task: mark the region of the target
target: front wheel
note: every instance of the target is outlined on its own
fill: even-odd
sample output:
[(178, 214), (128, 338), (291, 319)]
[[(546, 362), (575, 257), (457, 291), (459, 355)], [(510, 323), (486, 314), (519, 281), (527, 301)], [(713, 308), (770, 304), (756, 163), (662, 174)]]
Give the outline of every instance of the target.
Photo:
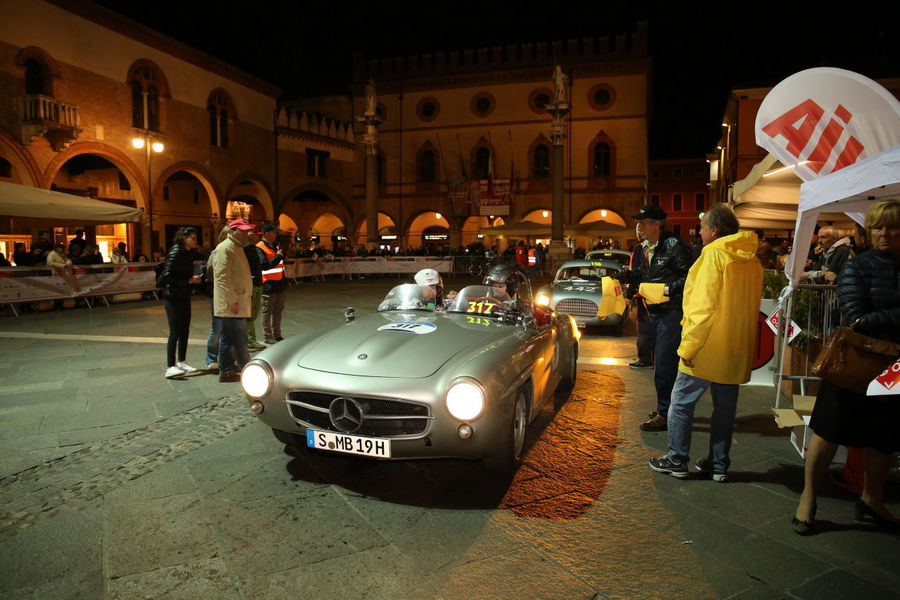
[(488, 471), (502, 473), (512, 473), (521, 461), (524, 446), (528, 417), (527, 397), (522, 389), (517, 392), (511, 423), (502, 446), (496, 454), (484, 459), (485, 466)]
[(577, 369), (578, 345), (576, 342), (571, 349), (570, 357), (565, 374), (563, 376), (560, 383), (560, 387), (565, 390), (569, 390), (573, 388), (576, 382), (578, 367)]

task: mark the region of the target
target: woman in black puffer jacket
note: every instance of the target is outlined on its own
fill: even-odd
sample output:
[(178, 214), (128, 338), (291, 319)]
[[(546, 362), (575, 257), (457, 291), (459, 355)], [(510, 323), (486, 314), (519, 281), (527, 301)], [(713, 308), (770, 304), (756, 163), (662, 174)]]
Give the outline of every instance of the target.
[[(900, 450), (900, 401), (894, 396), (865, 396), (822, 381), (810, 423), (812, 431), (806, 458), (805, 487), (793, 520), (794, 531), (802, 536), (813, 533), (816, 508), (816, 494), (839, 445), (864, 448), (864, 490), (855, 505), (855, 520), (870, 520), (887, 529), (900, 530), (900, 522), (883, 504), (883, 486), (893, 453)], [(869, 336), (900, 343), (900, 201), (891, 199), (873, 203), (866, 214), (866, 228), (872, 249), (846, 262), (837, 279), (837, 292), (843, 324), (848, 325), (859, 319), (856, 330)]]
[[(200, 283), (200, 276), (195, 276), (193, 271), (194, 250), (198, 244), (196, 228), (191, 227), (182, 227), (175, 234), (172, 247), (169, 251), (158, 283), (163, 292), (163, 300), (169, 324), (169, 334), (167, 346), (167, 367), (165, 378), (177, 377), (198, 370), (185, 362), (191, 315), (191, 285)], [(176, 347), (178, 358), (176, 362)]]

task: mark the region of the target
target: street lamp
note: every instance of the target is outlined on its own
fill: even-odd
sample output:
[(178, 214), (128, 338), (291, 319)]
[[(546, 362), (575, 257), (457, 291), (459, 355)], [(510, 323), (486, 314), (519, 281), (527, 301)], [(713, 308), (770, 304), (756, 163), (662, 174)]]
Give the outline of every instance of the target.
[(132, 139), (132, 144), (135, 149), (146, 149), (146, 156), (148, 183), (147, 212), (148, 216), (150, 243), (151, 257), (153, 252), (152, 244), (153, 222), (152, 199), (152, 181), (151, 158), (151, 150), (155, 153), (162, 153), (164, 150), (164, 144), (158, 141), (151, 141), (150, 132), (146, 130), (143, 137), (136, 137)]

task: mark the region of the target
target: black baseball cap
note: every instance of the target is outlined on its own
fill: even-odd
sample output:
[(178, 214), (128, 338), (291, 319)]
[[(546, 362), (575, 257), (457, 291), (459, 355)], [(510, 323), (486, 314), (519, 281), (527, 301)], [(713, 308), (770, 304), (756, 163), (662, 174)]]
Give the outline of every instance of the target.
[(646, 219), (661, 220), (665, 220), (667, 216), (666, 212), (657, 204), (648, 204), (641, 208), (638, 214), (632, 216), (632, 219), (639, 220)]
[(265, 233), (272, 231), (278, 231), (278, 227), (275, 225), (271, 224), (267, 224), (262, 227), (262, 232)]

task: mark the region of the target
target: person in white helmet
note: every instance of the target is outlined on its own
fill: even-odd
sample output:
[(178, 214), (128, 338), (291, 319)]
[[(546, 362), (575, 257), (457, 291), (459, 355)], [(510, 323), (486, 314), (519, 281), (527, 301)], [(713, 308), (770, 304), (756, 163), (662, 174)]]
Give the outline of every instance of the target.
[[(429, 308), (443, 308), (444, 297), (443, 294), (443, 281), (441, 276), (435, 269), (425, 268), (416, 273), (414, 277), (415, 283), (421, 287), (424, 298), (429, 305)], [(450, 300), (456, 296), (457, 292), (453, 291), (448, 293), (446, 299)]]

